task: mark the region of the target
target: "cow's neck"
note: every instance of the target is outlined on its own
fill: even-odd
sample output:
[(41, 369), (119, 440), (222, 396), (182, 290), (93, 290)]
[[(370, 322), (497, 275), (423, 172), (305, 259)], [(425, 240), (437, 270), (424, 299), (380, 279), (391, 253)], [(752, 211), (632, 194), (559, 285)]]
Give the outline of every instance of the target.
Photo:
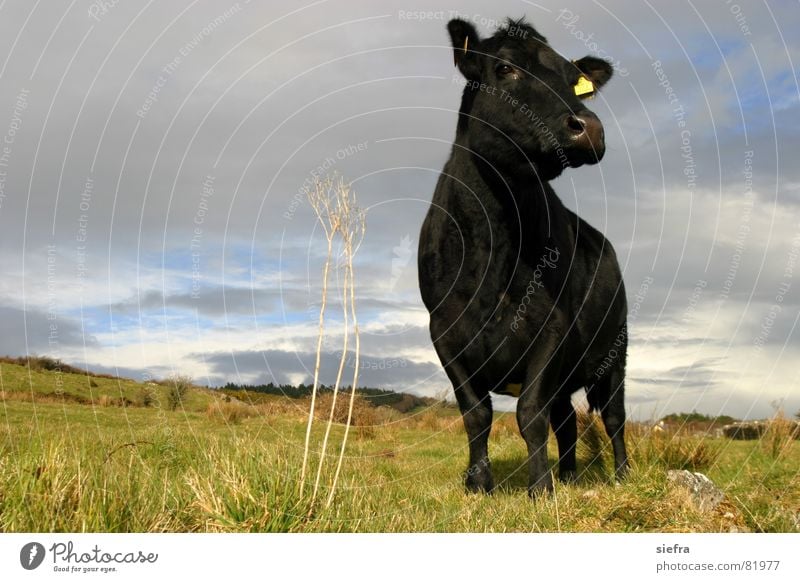
[(529, 248), (547, 245), (554, 235), (553, 231), (558, 229), (557, 223), (561, 217), (563, 205), (548, 182), (540, 179), (532, 168), (525, 168), (515, 171), (495, 170), (490, 164), (474, 155), (465, 153), (469, 150), (462, 150), (462, 158), (457, 166), (467, 171), (485, 187), (475, 194), (486, 199), (480, 200), (490, 220), (507, 228), (512, 238), (516, 238), (515, 232), (520, 234), (522, 244)]

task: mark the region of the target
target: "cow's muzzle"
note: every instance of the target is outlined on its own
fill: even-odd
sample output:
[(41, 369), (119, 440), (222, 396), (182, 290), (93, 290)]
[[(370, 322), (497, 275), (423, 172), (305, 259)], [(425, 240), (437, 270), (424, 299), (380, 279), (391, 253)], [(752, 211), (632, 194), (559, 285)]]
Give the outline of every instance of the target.
[(567, 115), (563, 118), (564, 130), (567, 137), (570, 161), (572, 165), (579, 165), (585, 163), (596, 163), (601, 160), (605, 152), (604, 133), (603, 125), (595, 114), (587, 110), (582, 112)]

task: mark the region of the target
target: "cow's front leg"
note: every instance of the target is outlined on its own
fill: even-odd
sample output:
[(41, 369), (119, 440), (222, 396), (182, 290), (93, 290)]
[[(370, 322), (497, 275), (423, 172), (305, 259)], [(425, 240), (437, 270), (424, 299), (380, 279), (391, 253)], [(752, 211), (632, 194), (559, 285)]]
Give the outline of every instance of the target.
[(553, 404), (553, 396), (556, 392), (560, 359), (556, 356), (557, 350), (548, 350), (543, 354), (535, 357), (529, 366), (517, 406), (517, 419), (520, 431), (526, 443), (528, 452), (529, 486), (529, 495), (534, 496), (543, 492), (551, 492), (553, 488), (553, 481), (547, 457), (547, 447), (550, 410)]
[(459, 362), (450, 360), (445, 366), (445, 370), (452, 383), (462, 416), (468, 439), (469, 451), (469, 464), (466, 472), (465, 483), (467, 490), (473, 492), (491, 492), (494, 486), (490, 462), (488, 454), (488, 440), (491, 428), (493, 412), (489, 393), (477, 394), (473, 385), (474, 379), (470, 378), (465, 369)]
[(473, 492), (492, 492), (494, 485), (488, 451), (488, 440), (491, 428), (493, 414), (490, 394), (486, 393), (480, 396), (476, 394), (470, 382), (466, 381), (455, 387), (455, 392), (462, 416), (469, 443), (469, 462), (465, 478), (465, 484), (468, 491)]
[(488, 439), (491, 428), (492, 418), (492, 410), (490, 397), (487, 393), (485, 396), (475, 401), (474, 405), (467, 411), (461, 406), (463, 419), (469, 442), (469, 464), (466, 472), (465, 483), (467, 490), (473, 492), (492, 492), (494, 484), (488, 452)]
[(462, 350), (460, 342), (449, 342), (446, 333), (451, 328), (431, 318), (431, 335), (434, 340), (434, 346), (452, 385), (460, 410), (468, 439), (469, 461), (465, 477), (465, 484), (468, 491), (475, 492), (491, 492), (494, 485), (488, 453), (488, 440), (491, 427), (493, 414), (490, 394), (486, 388), (478, 385), (479, 380), (469, 374), (468, 369), (457, 356)]

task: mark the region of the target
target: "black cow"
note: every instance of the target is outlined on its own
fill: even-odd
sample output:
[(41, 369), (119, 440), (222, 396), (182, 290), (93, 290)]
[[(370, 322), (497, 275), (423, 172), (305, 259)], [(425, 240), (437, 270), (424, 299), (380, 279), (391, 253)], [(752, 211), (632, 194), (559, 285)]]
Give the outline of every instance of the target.
[(598, 163), (605, 152), (603, 125), (581, 100), (606, 83), (613, 73), (608, 61), (588, 56), (571, 63), (553, 50), (542, 35), (524, 21), (510, 21), (489, 38), (481, 39), (472, 25), (457, 18), (448, 24), (457, 66), (466, 79), (453, 149), (439, 179), (420, 235), (418, 265), (421, 294), (430, 315), (430, 331), (436, 351), (455, 390), (469, 440), (469, 464), (465, 481), (469, 491), (491, 491), (494, 487), (487, 446), (492, 420), (491, 392), (518, 394), (517, 420), (528, 450), (529, 494), (553, 490), (547, 455), (548, 420), (558, 441), (560, 479), (571, 480), (576, 476), (576, 417), (570, 395), (585, 387), (590, 408), (600, 412), (614, 450), (616, 477), (622, 477), (628, 466), (623, 434), (625, 418), (623, 390), (627, 338), (625, 290), (615, 253), (606, 237), (564, 206), (548, 182), (568, 167)]

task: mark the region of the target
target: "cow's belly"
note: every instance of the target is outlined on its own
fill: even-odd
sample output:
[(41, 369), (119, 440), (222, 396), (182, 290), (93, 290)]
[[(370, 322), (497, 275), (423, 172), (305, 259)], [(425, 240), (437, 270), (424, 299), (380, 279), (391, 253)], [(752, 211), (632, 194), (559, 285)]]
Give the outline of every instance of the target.
[(531, 303), (522, 309), (507, 297), (503, 298), (490, 309), (466, 309), (449, 335), (452, 342), (459, 345), (459, 360), (465, 364), (470, 374), (496, 393), (517, 396), (532, 358), (548, 358), (557, 344), (560, 348), (560, 379), (571, 390), (585, 386), (591, 373), (602, 361), (613, 341), (610, 322), (601, 323), (579, 318), (579, 314), (566, 312), (546, 297), (537, 303)]

